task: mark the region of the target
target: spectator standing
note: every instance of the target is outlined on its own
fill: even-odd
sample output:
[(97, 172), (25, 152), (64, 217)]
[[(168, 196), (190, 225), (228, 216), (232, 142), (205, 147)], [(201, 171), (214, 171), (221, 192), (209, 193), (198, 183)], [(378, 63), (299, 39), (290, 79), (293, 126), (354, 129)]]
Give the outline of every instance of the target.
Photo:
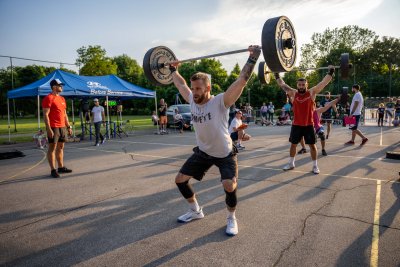
[(285, 111), (285, 112), (289, 117), (290, 120), (291, 118), (291, 112), (290, 114), (292, 106), (290, 102), (289, 103), (289, 98), (287, 97), (285, 105), (283, 107)]
[(384, 103), (380, 103), (378, 108), (377, 111), (378, 127), (383, 127), (383, 121), (385, 113), (385, 107)]
[[(50, 83), (50, 85), (52, 92), (43, 99), (42, 104), (43, 111), (49, 145), (47, 156), (51, 171), (51, 175), (54, 179), (60, 177), (59, 173), (69, 173), (73, 171), (64, 166), (63, 157), (64, 144), (67, 137), (67, 133), (72, 136), (72, 126), (70, 125), (66, 111), (67, 107), (65, 99), (60, 94), (63, 90), (63, 83), (58, 79), (53, 79)], [(55, 164), (56, 160), (58, 164), (58, 169), (55, 168)]]
[(394, 111), (395, 103), (393, 102), (393, 98), (389, 98), (387, 103), (386, 104), (386, 115), (385, 117), (388, 123), (388, 127), (389, 126), (393, 123), (391, 123), (394, 116)]
[(159, 112), (160, 122), (161, 134), (164, 134), (168, 132), (166, 132), (167, 120), (167, 104), (164, 99), (160, 99)]
[(250, 103), (246, 103), (245, 109), (246, 115), (246, 120), (247, 124), (249, 124), (251, 119), (252, 115), (253, 108), (250, 105)]
[(361, 112), (363, 107), (363, 103), (364, 103), (363, 97), (360, 91), (361, 87), (357, 84), (356, 84), (352, 86), (352, 91), (355, 93), (352, 100), (350, 108), (350, 112), (349, 116), (351, 117), (354, 116), (356, 121), (355, 125), (350, 128), (352, 131), (352, 135), (351, 140), (345, 143), (347, 145), (354, 145), (355, 143), (355, 139), (356, 135), (360, 136), (362, 139), (361, 146), (365, 144), (368, 140), (358, 128), (359, 121), (361, 116)]
[(99, 146), (100, 143), (104, 145), (105, 139), (101, 132), (100, 130), (102, 123), (104, 127), (105, 125), (105, 116), (104, 107), (100, 106), (99, 101), (96, 97), (93, 101), (95, 106), (92, 108), (91, 115), (92, 113), (91, 119), (95, 129), (95, 146)]
[(273, 102), (269, 102), (268, 109), (268, 120), (272, 122), (270, 123), (274, 123), (273, 116), (274, 116), (275, 108), (273, 104), (271, 103)]
[(268, 111), (268, 107), (264, 101), (263, 104), (260, 109), (261, 117), (262, 117), (262, 121), (266, 120), (267, 118)]

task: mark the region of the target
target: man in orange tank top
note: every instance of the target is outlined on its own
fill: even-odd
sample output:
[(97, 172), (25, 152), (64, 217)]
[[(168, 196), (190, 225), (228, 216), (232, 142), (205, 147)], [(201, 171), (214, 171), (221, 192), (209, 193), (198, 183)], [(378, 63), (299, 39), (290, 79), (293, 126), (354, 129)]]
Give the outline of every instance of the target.
[[(63, 89), (63, 85), (62, 81), (58, 79), (55, 79), (50, 82), (50, 85), (52, 92), (43, 99), (42, 104), (43, 111), (49, 145), (47, 156), (51, 171), (51, 175), (54, 179), (60, 177), (59, 173), (69, 173), (73, 171), (64, 166), (63, 159), (64, 142), (66, 141), (67, 131), (70, 136), (72, 133), (72, 128), (69, 122), (66, 112), (67, 105), (65, 99), (60, 94)], [(56, 159), (58, 164), (58, 169), (55, 168)]]
[(282, 169), (286, 171), (295, 168), (295, 158), (297, 146), (301, 139), (304, 137), (305, 143), (309, 145), (311, 157), (313, 161), (313, 166), (312, 173), (317, 174), (320, 172), (317, 164), (317, 152), (315, 132), (313, 126), (313, 114), (315, 98), (318, 93), (320, 93), (331, 80), (335, 70), (334, 66), (329, 65), (327, 74), (320, 83), (308, 90), (308, 84), (306, 78), (301, 78), (297, 80), (297, 90), (287, 85), (280, 77), (278, 73), (275, 73), (275, 77), (279, 86), (283, 89), (290, 98), (293, 104), (293, 109), (294, 119), (292, 125), (289, 141), (291, 142), (289, 163)]

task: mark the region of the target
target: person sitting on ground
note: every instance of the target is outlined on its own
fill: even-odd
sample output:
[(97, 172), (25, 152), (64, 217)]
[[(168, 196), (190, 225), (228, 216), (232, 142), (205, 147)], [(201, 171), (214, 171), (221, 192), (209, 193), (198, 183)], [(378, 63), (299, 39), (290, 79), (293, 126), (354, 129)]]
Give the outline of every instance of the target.
[(282, 108), (281, 115), (278, 117), (278, 121), (276, 123), (277, 126), (290, 125), (291, 125), (290, 118), (289, 114), (286, 112), (285, 108)]
[(265, 125), (268, 126), (273, 124), (265, 117), (261, 117), (261, 126)]
[(156, 111), (154, 111), (153, 110), (151, 119), (153, 123), (153, 125), (158, 125), (159, 123), (159, 119), (156, 113)]
[(47, 140), (46, 136), (43, 131), (42, 129), (39, 129), (38, 133), (37, 133), (34, 135), (33, 136), (34, 141), (38, 148), (43, 149), (47, 146)]
[(183, 134), (183, 128), (187, 129), (188, 127), (189, 129), (190, 125), (187, 125), (184, 120), (181, 114), (180, 114), (178, 109), (175, 109), (174, 122), (177, 127), (178, 125), (178, 128), (181, 134), (182, 132)]
[(235, 117), (232, 121), (230, 126), (228, 130), (230, 134), (230, 136), (232, 140), (236, 145), (238, 149), (242, 149), (246, 148), (240, 143), (243, 141), (249, 141), (251, 136), (244, 131), (247, 127), (247, 125), (242, 123), (242, 113), (239, 109), (238, 111), (236, 111)]

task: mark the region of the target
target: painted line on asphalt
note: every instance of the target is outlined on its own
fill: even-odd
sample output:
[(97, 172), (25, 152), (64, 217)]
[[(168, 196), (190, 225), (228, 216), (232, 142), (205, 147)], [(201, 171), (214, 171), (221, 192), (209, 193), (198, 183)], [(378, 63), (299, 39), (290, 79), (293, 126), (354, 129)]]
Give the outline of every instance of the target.
[[(130, 141), (126, 141), (118, 140), (120, 141), (113, 140), (108, 142), (112, 142), (119, 143), (138, 144), (155, 145), (163, 146), (167, 146), (180, 147), (178, 146), (185, 147), (193, 147), (196, 145), (192, 144), (188, 145), (182, 144), (161, 143), (154, 142), (150, 142)], [(333, 157), (354, 158), (359, 159), (378, 160), (390, 160), (383, 157), (373, 158), (375, 157), (370, 157), (350, 156), (343, 156), (334, 154), (332, 155), (328, 155), (328, 157)], [(244, 152), (272, 152), (268, 154), (276, 154), (286, 152), (289, 150), (279, 150), (259, 149), (255, 149), (253, 150), (248, 150)]]
[[(93, 151), (98, 151), (119, 154), (129, 155), (141, 157), (141, 158), (146, 157), (162, 159), (185, 160), (185, 159), (175, 157), (154, 155), (137, 153), (122, 152), (118, 151), (106, 150), (91, 148), (80, 148), (74, 147), (75, 149)], [(395, 181), (391, 180), (385, 180), (373, 178), (366, 177), (362, 177), (346, 175), (339, 175), (327, 173), (321, 173), (318, 175), (336, 177), (348, 179), (368, 180), (371, 181), (384, 181), (387, 183), (400, 183), (400, 182)], [(270, 170), (283, 172), (284, 171), (280, 168), (266, 167), (238, 164), (238, 167), (245, 168), (249, 168), (266, 170)], [(291, 170), (289, 171), (291, 172), (305, 174), (311, 173), (311, 171)]]
[(383, 137), (383, 133), (382, 128), (381, 126), (380, 133), (380, 146), (382, 146)]
[(379, 230), (380, 210), (380, 205), (381, 185), (381, 180), (377, 180), (376, 197), (375, 204), (374, 217), (374, 221), (372, 237), (371, 253), (370, 266), (372, 267), (376, 267), (378, 266), (379, 246)]
[(0, 180), (0, 184), (2, 182), (4, 182), (16, 177), (29, 171), (41, 164), (46, 158), (46, 153), (42, 150), (38, 150), (44, 154), (43, 158), (38, 162), (32, 166), (22, 171), (21, 171), (16, 174), (9, 177), (4, 180)]

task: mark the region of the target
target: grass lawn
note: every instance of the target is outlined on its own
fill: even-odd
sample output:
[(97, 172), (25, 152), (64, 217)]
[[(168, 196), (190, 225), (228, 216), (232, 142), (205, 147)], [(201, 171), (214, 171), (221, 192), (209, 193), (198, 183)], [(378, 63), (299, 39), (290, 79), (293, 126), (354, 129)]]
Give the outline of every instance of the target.
[[(12, 118), (10, 118), (10, 123), (11, 141), (20, 142), (31, 142), (33, 136), (38, 130), (38, 122), (37, 118), (30, 116), (22, 118), (16, 118), (16, 126), (17, 132), (15, 132), (14, 126), (14, 122)], [(148, 129), (152, 129), (153, 127), (150, 115), (123, 115), (122, 118), (123, 124), (129, 125), (130, 128), (135, 130)], [(0, 144), (1, 144), (8, 140), (8, 135), (9, 131), (8, 126), (8, 122), (7, 118), (3, 118), (5, 119), (0, 119)], [(78, 116), (75, 119), (75, 134), (79, 134), (81, 127), (81, 122)], [(40, 128), (45, 131), (45, 126), (42, 117), (40, 120)], [(111, 122), (116, 120), (116, 116), (111, 116), (110, 118)], [(70, 122), (72, 123), (72, 117), (69, 117)]]

